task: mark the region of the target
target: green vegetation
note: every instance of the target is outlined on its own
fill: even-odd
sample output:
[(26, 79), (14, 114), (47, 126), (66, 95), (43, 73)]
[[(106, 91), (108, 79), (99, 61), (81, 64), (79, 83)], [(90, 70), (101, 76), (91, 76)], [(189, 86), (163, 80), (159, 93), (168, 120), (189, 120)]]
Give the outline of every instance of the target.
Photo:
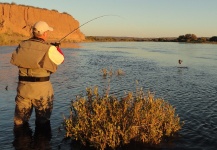
[(145, 38), (127, 37), (112, 37), (96, 36), (86, 36), (86, 41), (89, 42), (99, 41), (100, 42), (131, 42), (135, 41), (136, 42), (151, 41), (153, 39)]
[(0, 34), (0, 45), (16, 45), (23, 40), (27, 38), (23, 35), (18, 33), (2, 33), (4, 34)]
[(98, 149), (110, 148), (114, 149), (122, 145), (125, 145), (131, 142), (135, 141), (142, 142), (148, 144), (158, 144), (166, 137), (170, 137), (180, 130), (183, 123), (180, 122), (179, 116), (175, 114), (175, 108), (173, 107), (167, 102), (160, 98), (154, 98), (154, 95), (149, 92), (145, 94), (142, 89), (137, 89), (135, 93), (131, 92), (119, 99), (114, 96), (110, 96), (107, 91), (104, 95), (100, 96), (98, 92), (98, 88), (97, 86), (94, 88), (87, 88), (86, 91), (87, 92), (86, 97), (77, 97), (76, 100), (72, 101), (70, 109), (71, 109), (69, 118), (64, 118), (63, 126), (66, 132), (65, 134), (66, 138), (69, 138), (73, 141), (78, 141), (87, 146), (92, 146)]
[(65, 14), (71, 16), (70, 14), (66, 12), (62, 12), (62, 14)]
[(197, 40), (197, 36), (194, 34), (185, 34), (187, 35), (182, 35), (177, 38), (178, 41), (181, 42), (187, 42), (196, 41)]
[(14, 2), (11, 2), (11, 5), (18, 5)]
[(50, 10), (53, 11), (58, 12), (58, 10), (54, 9)]
[(209, 39), (211, 42), (217, 42), (217, 36), (214, 36)]
[(212, 38), (202, 37), (198, 38), (195, 34), (184, 34), (186, 35), (181, 35), (174, 41), (178, 42), (182, 42), (193, 43), (216, 43), (217, 41), (217, 40), (216, 36), (210, 37)]
[(210, 38), (206, 37), (198, 37), (194, 34), (184, 34), (186, 35), (181, 35), (177, 38), (173, 37), (155, 38), (146, 38), (128, 37), (113, 37), (95, 36), (86, 36), (86, 42), (150, 42), (148, 41), (157, 42), (178, 42), (195, 43), (217, 43), (217, 36), (214, 36)]

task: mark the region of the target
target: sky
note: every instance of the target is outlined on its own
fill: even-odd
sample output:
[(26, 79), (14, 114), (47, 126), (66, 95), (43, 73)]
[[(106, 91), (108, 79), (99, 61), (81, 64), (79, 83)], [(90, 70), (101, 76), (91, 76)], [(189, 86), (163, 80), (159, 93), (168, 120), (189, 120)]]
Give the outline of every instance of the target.
[(208, 37), (217, 36), (217, 0), (146, 0), (12, 0), (14, 1), (6, 0), (0, 0), (2, 2), (21, 4), (44, 8), (51, 10), (54, 9), (59, 11), (57, 12), (66, 12), (74, 17), (81, 25), (94, 18), (104, 15), (110, 15), (108, 16), (102, 17), (86, 24), (79, 29), (87, 36), (96, 36), (139, 37), (149, 38), (158, 37), (176, 37), (187, 34), (194, 34), (198, 37)]

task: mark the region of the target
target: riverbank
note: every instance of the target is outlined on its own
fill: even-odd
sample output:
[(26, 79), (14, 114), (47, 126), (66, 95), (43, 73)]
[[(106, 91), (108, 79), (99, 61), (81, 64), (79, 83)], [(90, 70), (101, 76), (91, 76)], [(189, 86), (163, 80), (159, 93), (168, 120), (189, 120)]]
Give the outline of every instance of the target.
[[(21, 41), (29, 39), (31, 37), (24, 36), (20, 34), (0, 34), (0, 46), (17, 46)], [(64, 41), (62, 42), (61, 43), (61, 47), (64, 48), (78, 48), (79, 46), (80, 45), (76, 42), (72, 41)], [(53, 42), (58, 41), (58, 39), (49, 39), (48, 42)]]
[[(211, 44), (217, 44), (217, 38), (216, 36), (210, 37), (196, 37), (196, 35), (192, 34), (185, 34), (187, 35), (182, 35), (177, 38), (178, 37), (173, 37), (153, 38), (149, 38), (129, 37), (122, 37), (102, 36), (86, 36), (84, 41), (79, 42), (71, 40), (63, 40), (61, 43), (61, 47), (64, 48), (78, 48), (79, 46), (78, 42), (79, 43), (94, 42), (173, 42), (188, 43), (192, 43)], [(14, 33), (12, 34), (0, 34), (0, 46), (16, 46), (23, 40), (30, 38), (23, 35)], [(60, 40), (58, 39), (49, 39), (48, 42), (54, 42)]]
[(177, 38), (178, 37), (168, 37), (152, 38), (148, 38), (130, 37), (118, 37), (96, 36), (86, 36), (85, 38), (85, 42), (174, 42), (191, 43), (202, 43), (213, 44), (217, 44), (217, 37), (196, 37), (196, 35), (192, 34), (185, 34), (187, 35), (182, 35)]

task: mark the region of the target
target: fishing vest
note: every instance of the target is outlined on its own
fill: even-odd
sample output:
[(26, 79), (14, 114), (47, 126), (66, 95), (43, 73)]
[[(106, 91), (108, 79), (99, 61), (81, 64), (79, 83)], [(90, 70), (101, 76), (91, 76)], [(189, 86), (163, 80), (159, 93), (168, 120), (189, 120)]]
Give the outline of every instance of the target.
[(31, 76), (38, 77), (49, 76), (51, 72), (52, 73), (56, 72), (57, 68), (57, 65), (51, 61), (48, 55), (48, 51), (50, 47), (50, 45), (41, 39), (38, 39), (32, 38), (21, 42), (17, 48), (12, 54), (11, 63), (19, 68), (19, 75), (22, 76)]

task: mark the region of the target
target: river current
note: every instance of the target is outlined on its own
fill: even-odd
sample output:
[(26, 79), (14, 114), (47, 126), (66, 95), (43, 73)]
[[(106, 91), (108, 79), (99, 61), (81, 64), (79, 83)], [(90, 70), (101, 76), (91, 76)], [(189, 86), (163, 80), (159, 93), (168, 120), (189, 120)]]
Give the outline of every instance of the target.
[[(176, 108), (176, 112), (180, 117), (181, 121), (184, 121), (184, 125), (179, 132), (177, 137), (157, 146), (145, 148), (134, 145), (132, 149), (190, 149), (213, 150), (217, 148), (217, 66), (217, 45), (213, 44), (195, 44), (148, 42), (98, 42), (96, 43), (81, 43), (79, 48), (62, 48), (65, 55), (65, 60), (63, 64), (58, 67), (57, 73), (51, 75), (51, 80), (55, 93), (54, 106), (51, 118), (51, 133), (45, 138), (41, 135), (37, 135), (34, 123), (35, 117), (34, 111), (29, 122), (29, 128), (25, 133), (21, 133), (16, 136), (14, 133), (13, 120), (17, 82), (17, 77), (18, 69), (10, 64), (11, 53), (17, 47), (9, 46), (1, 46), (0, 49), (0, 142), (0, 149), (4, 150), (17, 149), (34, 149), (34, 145), (45, 145), (45, 149), (80, 149), (75, 147), (67, 142), (63, 142), (64, 132), (61, 128), (61, 124), (63, 120), (63, 115), (68, 116), (71, 101), (79, 94), (85, 94), (85, 88), (88, 87), (98, 86), (101, 93), (110, 87), (110, 94), (118, 96), (123, 96), (125, 92), (131, 91), (135, 91), (138, 86), (143, 88), (145, 92), (149, 90), (155, 94), (155, 97), (160, 97), (167, 101)], [(102, 69), (112, 70), (114, 72), (112, 76), (103, 77)], [(121, 70), (125, 73), (121, 75), (115, 74), (117, 70)], [(181, 65), (177, 63), (180, 58), (183, 61)], [(38, 136), (40, 140), (37, 140)]]

